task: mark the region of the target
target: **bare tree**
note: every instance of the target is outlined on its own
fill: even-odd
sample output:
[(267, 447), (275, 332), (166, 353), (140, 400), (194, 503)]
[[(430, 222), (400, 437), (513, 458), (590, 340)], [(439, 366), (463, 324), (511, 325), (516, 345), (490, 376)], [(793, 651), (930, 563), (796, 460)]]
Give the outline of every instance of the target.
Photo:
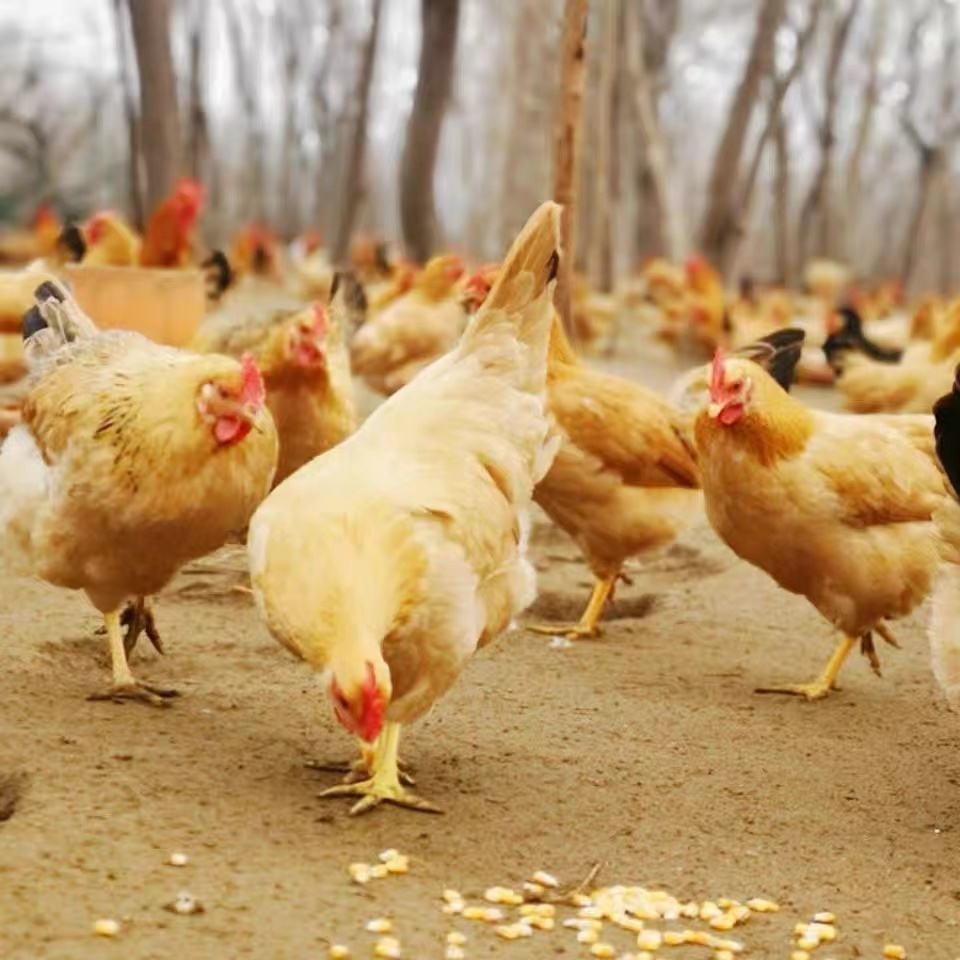
[(401, 224), (405, 243), (411, 256), (421, 261), (428, 258), (434, 247), (436, 236), (436, 216), (433, 181), (443, 119), (451, 92), (459, 15), (459, 0), (421, 0), (422, 34), (417, 84), (401, 161), (400, 192)]
[(124, 0), (114, 0), (113, 8), (119, 69), (119, 75), (127, 132), (128, 168), (128, 190), (130, 213), (134, 225), (141, 229), (145, 222), (143, 202), (144, 198), (141, 169), (142, 157), (140, 139), (140, 124), (135, 95), (132, 86), (132, 67), (128, 40), (127, 19), (127, 9)]
[(188, 48), (188, 84), (186, 110), (187, 128), (185, 144), (186, 168), (191, 176), (202, 180), (207, 172), (207, 166), (211, 157), (209, 124), (204, 97), (204, 82), (206, 62), (209, 4), (203, 0), (191, 0), (189, 9)]
[(831, 189), (836, 140), (836, 118), (840, 71), (854, 20), (858, 11), (860, 0), (850, 0), (847, 10), (835, 20), (825, 67), (823, 90), (824, 105), (823, 114), (815, 122), (820, 149), (819, 165), (801, 210), (800, 223), (800, 247), (804, 260), (813, 255), (833, 255), (836, 244), (837, 234), (834, 223)]
[(358, 107), (345, 165), (346, 172), (342, 203), (333, 248), (334, 261), (339, 261), (346, 255), (362, 193), (370, 96), (381, 17), (382, 0), (372, 0), (370, 29), (363, 51), (355, 101)]
[(168, 195), (181, 169), (181, 142), (176, 82), (171, 51), (169, 0), (128, 0), (134, 46), (138, 68), (140, 93), (141, 143), (146, 175), (146, 206), (152, 209)]
[[(956, 115), (957, 81), (956, 77), (958, 37), (956, 10), (950, 0), (940, 0), (935, 5), (931, 4), (916, 18), (909, 32), (907, 46), (908, 67), (907, 94), (900, 113), (901, 126), (918, 155), (919, 173), (916, 201), (907, 232), (903, 261), (903, 278), (909, 283), (913, 278), (925, 225), (936, 205), (940, 202), (941, 214), (938, 218), (938, 244), (940, 256), (939, 281), (943, 290), (948, 288), (952, 270), (949, 206), (949, 152), (952, 144), (960, 134), (960, 119)], [(940, 14), (943, 43), (940, 71), (939, 104), (933, 129), (924, 131), (916, 109), (920, 80), (920, 39), (925, 25), (937, 10)]]
[[(633, 3), (628, 6), (628, 18), (625, 33), (628, 61), (627, 70), (634, 97), (634, 105), (643, 143), (644, 179), (640, 202), (652, 203), (656, 250), (674, 260), (681, 259), (686, 245), (682, 215), (673, 192), (669, 170), (669, 157), (666, 139), (661, 125), (657, 103), (656, 76), (651, 73), (647, 51), (649, 44), (644, 6)], [(667, 35), (671, 37), (676, 28), (676, 20), (668, 22)], [(674, 15), (678, 15), (679, 2), (671, 5)], [(664, 47), (659, 44), (657, 56), (665, 56)]]
[(777, 114), (774, 136), (775, 162), (773, 219), (774, 223), (774, 242), (776, 281), (781, 284), (790, 284), (795, 280), (790, 241), (790, 174), (789, 147), (787, 125), (781, 112)]
[(845, 198), (844, 221), (844, 233), (847, 243), (847, 257), (852, 256), (856, 238), (863, 187), (862, 182), (863, 163), (874, 126), (874, 120), (880, 97), (881, 83), (880, 63), (889, 19), (889, 5), (883, 2), (875, 4), (869, 44), (866, 55), (868, 73), (853, 138), (853, 145), (846, 165), (844, 194)]
[(736, 90), (723, 133), (713, 161), (708, 187), (707, 206), (700, 232), (700, 243), (703, 253), (725, 271), (729, 268), (730, 245), (740, 228), (737, 208), (739, 171), (751, 119), (765, 79), (773, 70), (775, 37), (785, 14), (786, 0), (763, 0), (756, 29), (742, 77)]
[(588, 4), (587, 0), (565, 0), (564, 27), (561, 51), (560, 105), (558, 115), (554, 156), (554, 200), (563, 206), (561, 225), (561, 243), (563, 254), (560, 265), (555, 303), (568, 334), (573, 335), (571, 311), (571, 285), (575, 252), (577, 192), (580, 158), (580, 133), (582, 121), (582, 104), (584, 84), (585, 46)]
[(594, 153), (595, 169), (593, 179), (592, 211), (590, 237), (587, 256), (587, 270), (592, 284), (599, 289), (610, 289), (612, 282), (611, 252), (612, 248), (610, 178), (611, 155), (615, 153), (613, 99), (618, 66), (620, 14), (620, 0), (608, 0), (599, 10), (602, 24), (600, 41), (597, 46), (599, 65)]

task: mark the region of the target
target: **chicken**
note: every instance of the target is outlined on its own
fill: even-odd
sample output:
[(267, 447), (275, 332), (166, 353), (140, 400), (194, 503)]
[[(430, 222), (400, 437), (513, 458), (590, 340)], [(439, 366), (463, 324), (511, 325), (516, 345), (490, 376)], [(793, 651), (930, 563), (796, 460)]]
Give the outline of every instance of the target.
[(262, 312), (242, 322), (228, 316), (216, 321), (211, 317), (203, 323), (191, 346), (200, 352), (224, 353), (238, 358), (248, 352), (256, 360), (265, 381), (267, 405), (273, 415), (280, 441), (279, 459), (275, 479), (278, 483), (313, 458), (346, 439), (356, 427), (352, 380), (344, 330), (350, 325), (350, 314), (358, 309), (362, 291), (354, 279), (347, 274), (336, 286), (335, 295), (329, 309), (318, 303), (298, 311)]
[(128, 665), (120, 611), (125, 601), (137, 599), (127, 645), (132, 647), (143, 620), (153, 630), (143, 600), (163, 588), (183, 564), (220, 547), (231, 532), (242, 528), (269, 489), (277, 457), (277, 436), (264, 402), (264, 385), (253, 361), (191, 354), (155, 344), (131, 330), (101, 332), (57, 286), (47, 283), (38, 289), (38, 304), (23, 321), (28, 358), (34, 368), (22, 412), (22, 424), (11, 431), (0, 450), (0, 556), (11, 568), (61, 587), (82, 590), (104, 617), (112, 664), (112, 685), (97, 698), (128, 698), (161, 705), (173, 692), (136, 681)]
[(686, 307), (695, 337), (702, 345), (712, 348), (720, 343), (724, 333), (726, 316), (726, 298), (721, 275), (702, 257), (697, 255), (690, 258), (686, 266), (688, 289), (686, 300)]
[(365, 288), (369, 311), (371, 315), (378, 313), (412, 289), (418, 272), (416, 265), (409, 261), (400, 261), (391, 267), (389, 275), (385, 278), (368, 284)]
[(568, 341), (558, 317), (554, 315), (549, 348), (547, 387), (548, 406), (563, 439), (553, 466), (537, 487), (533, 496), (550, 518), (580, 545), (597, 583), (579, 623), (532, 625), (530, 630), (576, 638), (596, 636), (603, 610), (627, 558), (668, 544), (700, 516), (699, 477), (694, 455), (684, 437), (683, 416), (664, 399), (638, 384), (582, 366)]
[(828, 337), (823, 349), (838, 378), (837, 385), (849, 410), (862, 413), (886, 412), (929, 413), (937, 399), (949, 390), (953, 377), (953, 370), (960, 355), (960, 301), (949, 309), (933, 340), (913, 342), (902, 352), (881, 347), (873, 342), (864, 334), (859, 316), (851, 309), (841, 311), (844, 321), (843, 327)]
[(354, 371), (375, 391), (390, 395), (412, 380), (415, 375), (454, 346), (464, 327), (466, 315), (462, 305), (454, 296), (455, 287), (464, 271), (463, 261), (456, 255), (442, 255), (431, 260), (415, 279), (413, 289), (397, 299), (378, 315), (370, 317), (354, 337), (351, 346), (351, 360)]
[(36, 209), (29, 229), (18, 229), (0, 235), (0, 264), (24, 265), (33, 260), (47, 258), (54, 255), (61, 228), (59, 219), (50, 203), (42, 203)]
[(932, 516), (945, 497), (942, 480), (933, 460), (932, 416), (855, 416), (813, 411), (782, 390), (758, 365), (744, 359), (725, 359), (719, 351), (710, 370), (709, 403), (695, 419), (695, 437), (707, 515), (716, 532), (739, 556), (768, 573), (781, 587), (806, 597), (843, 636), (821, 676), (813, 682), (778, 689), (815, 700), (828, 694), (847, 655), (858, 641), (876, 671), (879, 667), (872, 641), (872, 631), (894, 642), (885, 620), (905, 616), (927, 597), (937, 565), (937, 535)]
[(949, 393), (938, 400), (934, 408), (935, 422), (935, 440), (938, 459), (948, 479), (952, 494), (937, 511), (935, 518), (940, 535), (941, 569), (934, 591), (929, 630), (933, 670), (939, 685), (954, 706), (960, 706), (960, 504), (956, 501), (960, 486), (960, 376), (957, 376)]
[(251, 275), (277, 282), (282, 282), (283, 272), (279, 247), (275, 234), (263, 224), (253, 223), (239, 232), (235, 238), (231, 254), (231, 263), (238, 276)]
[(34, 304), (33, 294), (37, 287), (46, 281), (53, 281), (55, 278), (53, 274), (37, 265), (32, 265), (20, 270), (0, 273), (0, 333), (20, 335), (24, 315)]
[(332, 788), (325, 795), (359, 795), (354, 814), (386, 801), (424, 810), (437, 809), (402, 786), (396, 756), (401, 727), (421, 717), (453, 685), (472, 653), (501, 634), (536, 595), (535, 571), (526, 558), (525, 516), (534, 485), (548, 468), (557, 444), (550, 438), (543, 397), (552, 294), (558, 265), (559, 207), (549, 202), (538, 209), (511, 248), (496, 286), (457, 346), (379, 408), (349, 440), (301, 469), (272, 492), (251, 520), (248, 545), (252, 583), (258, 606), (275, 638), (320, 674), (339, 723), (367, 745), (368, 779)]
[(140, 265), (144, 267), (163, 268), (182, 268), (190, 265), (193, 257), (193, 237), (197, 220), (202, 208), (204, 198), (202, 186), (195, 180), (182, 177), (176, 184), (170, 196), (159, 205), (150, 217), (147, 223), (140, 254)]
[(141, 260), (141, 240), (133, 228), (118, 215), (111, 211), (100, 211), (88, 219), (83, 228), (82, 237), (84, 248), (79, 261), (85, 266), (110, 266), (123, 267), (136, 266)]

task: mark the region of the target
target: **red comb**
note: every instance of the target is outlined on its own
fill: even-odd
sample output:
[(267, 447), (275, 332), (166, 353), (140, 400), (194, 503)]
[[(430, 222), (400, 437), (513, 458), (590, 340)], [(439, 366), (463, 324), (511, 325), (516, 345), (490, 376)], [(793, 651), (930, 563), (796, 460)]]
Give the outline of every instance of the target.
[(240, 360), (243, 375), (241, 397), (244, 402), (260, 406), (265, 400), (265, 386), (257, 364), (250, 353), (244, 353)]
[(722, 349), (718, 348), (714, 355), (711, 366), (710, 391), (711, 396), (714, 401), (718, 400), (722, 391), (724, 383), (724, 365), (725, 357)]

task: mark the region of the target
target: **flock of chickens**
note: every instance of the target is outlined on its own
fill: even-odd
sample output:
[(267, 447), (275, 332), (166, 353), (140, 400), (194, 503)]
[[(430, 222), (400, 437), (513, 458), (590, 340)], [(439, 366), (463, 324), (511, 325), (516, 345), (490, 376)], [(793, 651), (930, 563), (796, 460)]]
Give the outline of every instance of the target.
[[(420, 269), (368, 240), (354, 245), (350, 273), (335, 273), (316, 237), (302, 237), (289, 264), (269, 230), (253, 227), (206, 261), (212, 307), (188, 350), (159, 345), (133, 330), (100, 331), (57, 276), (64, 259), (114, 266), (188, 267), (203, 193), (186, 181), (154, 215), (142, 239), (113, 213), (96, 214), (85, 225), (35, 229), (37, 263), (0, 277), (0, 317), (17, 314), (27, 368), (14, 422), (0, 450), (0, 558), (9, 569), (85, 593), (104, 618), (113, 676), (99, 696), (166, 704), (176, 691), (143, 683), (127, 661), (141, 633), (163, 650), (150, 603), (183, 565), (237, 538), (245, 538), (255, 604), (273, 637), (322, 675), (336, 720), (359, 741), (360, 757), (330, 794), (356, 796), (355, 814), (387, 801), (429, 812), (438, 809), (411, 791), (398, 759), (399, 735), (450, 689), (475, 651), (505, 632), (536, 597), (536, 576), (526, 554), (532, 503), (576, 541), (597, 582), (578, 623), (529, 626), (571, 640), (594, 636), (627, 559), (668, 544), (702, 515), (737, 554), (812, 603), (840, 634), (836, 649), (817, 679), (779, 690), (817, 700), (830, 693), (845, 659), (858, 645), (879, 673), (874, 636), (896, 646), (889, 624), (936, 594), (930, 632), (936, 673), (947, 693), (960, 692), (960, 390), (952, 381), (960, 355), (960, 306), (924, 302), (913, 317), (896, 313), (900, 293), (890, 284), (859, 293), (835, 264), (814, 265), (805, 299), (746, 283), (733, 299), (708, 264), (696, 258), (683, 270), (656, 260), (612, 301), (578, 287), (573, 328), (581, 345), (615, 336), (610, 318), (625, 304), (655, 317), (663, 338), (709, 347), (714, 358), (680, 378), (669, 398), (584, 364), (552, 305), (560, 258), (558, 205), (546, 202), (532, 216), (502, 261), (468, 273), (459, 257), (443, 254)], [(795, 376), (835, 380), (855, 414), (814, 411), (789, 393)], [(388, 398), (358, 426), (352, 375)], [(829, 309), (843, 289), (850, 306)]]

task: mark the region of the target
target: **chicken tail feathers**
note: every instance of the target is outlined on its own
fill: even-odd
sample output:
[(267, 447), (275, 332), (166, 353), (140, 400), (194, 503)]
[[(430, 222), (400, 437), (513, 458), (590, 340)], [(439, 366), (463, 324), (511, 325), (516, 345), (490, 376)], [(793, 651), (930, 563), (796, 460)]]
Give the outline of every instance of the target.
[(508, 322), (514, 336), (527, 348), (528, 360), (527, 388), (535, 392), (541, 391), (545, 382), (547, 349), (553, 313), (552, 297), (560, 260), (560, 205), (547, 201), (535, 211), (509, 250), (489, 295), (464, 335), (463, 344), (467, 349), (482, 342), (490, 331)]
[(72, 297), (59, 285), (51, 281), (44, 281), (34, 292), (36, 303), (24, 316), (22, 330), (25, 351), (28, 361), (34, 361), (56, 351), (65, 344), (94, 336), (99, 332), (91, 319), (85, 315)]
[(341, 327), (350, 336), (364, 324), (367, 315), (368, 303), (363, 286), (352, 272), (344, 271), (335, 273), (330, 294), (330, 312), (340, 321)]

